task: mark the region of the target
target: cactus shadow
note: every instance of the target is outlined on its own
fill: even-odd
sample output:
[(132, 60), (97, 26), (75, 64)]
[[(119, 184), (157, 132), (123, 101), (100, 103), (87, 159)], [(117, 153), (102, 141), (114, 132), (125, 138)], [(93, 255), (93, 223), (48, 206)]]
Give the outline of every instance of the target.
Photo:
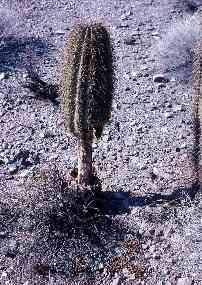
[(144, 196), (130, 197), (129, 199), (129, 203), (128, 203), (130, 207), (143, 207), (145, 206), (156, 207), (159, 205), (170, 203), (168, 204), (175, 206), (182, 204), (184, 202), (189, 201), (193, 201), (195, 198), (196, 194), (200, 191), (201, 191), (201, 187), (197, 182), (190, 187), (181, 187), (177, 189), (175, 189), (172, 193), (168, 194), (154, 193), (149, 193), (148, 195)]
[(152, 207), (156, 207), (160, 205), (168, 204), (171, 206), (179, 206), (183, 203), (193, 201), (196, 195), (202, 188), (197, 182), (190, 187), (182, 187), (174, 190), (172, 193), (168, 194), (154, 193), (150, 193), (144, 196), (133, 196), (128, 192), (113, 192), (109, 191), (103, 192), (98, 192), (96, 195), (96, 199), (98, 202), (98, 206), (101, 211), (106, 214), (113, 216), (122, 214), (129, 213), (131, 208), (138, 207), (143, 207), (147, 206)]
[(30, 37), (22, 38), (18, 38), (10, 36), (5, 38), (4, 39), (0, 44), (0, 70), (1, 72), (10, 71), (17, 68), (23, 68), (28, 67), (31, 65), (29, 64), (34, 64), (34, 59), (42, 58), (45, 54), (49, 52), (49, 46), (47, 42), (41, 38)]

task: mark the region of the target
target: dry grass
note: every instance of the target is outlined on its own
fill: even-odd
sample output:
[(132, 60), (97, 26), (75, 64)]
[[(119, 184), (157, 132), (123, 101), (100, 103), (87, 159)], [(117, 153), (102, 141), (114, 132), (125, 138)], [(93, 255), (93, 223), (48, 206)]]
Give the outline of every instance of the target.
[(193, 49), (196, 42), (200, 37), (199, 16), (198, 12), (192, 16), (187, 16), (171, 24), (163, 34), (161, 39), (155, 43), (151, 51), (153, 56), (157, 59), (159, 67), (163, 72), (169, 71), (174, 72), (178, 76), (182, 78), (190, 77), (192, 69)]
[[(99, 271), (99, 266), (111, 258), (112, 253), (112, 249), (117, 231), (116, 227), (112, 228), (110, 219), (99, 209), (99, 205), (96, 201), (96, 196), (91, 190), (84, 192), (79, 190), (77, 186), (70, 181), (65, 182), (62, 178), (57, 168), (54, 167), (49, 170), (35, 173), (32, 177), (28, 178), (19, 189), (5, 188), (1, 187), (0, 193), (1, 197), (0, 203), (1, 207), (0, 217), (1, 221), (1, 227), (0, 232), (5, 234), (4, 238), (0, 240), (1, 246), (0, 272), (6, 272), (10, 283), (8, 284), (23, 284), (28, 281), (31, 284), (63, 284), (70, 277), (74, 279), (84, 276), (93, 278), (96, 271)], [(14, 249), (10, 244), (15, 244)], [(107, 246), (111, 243), (110, 247)]]

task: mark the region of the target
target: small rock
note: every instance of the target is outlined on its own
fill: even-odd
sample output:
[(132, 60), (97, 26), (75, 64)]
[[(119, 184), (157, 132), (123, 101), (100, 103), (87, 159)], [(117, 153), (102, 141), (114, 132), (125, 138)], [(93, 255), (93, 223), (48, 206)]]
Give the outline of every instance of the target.
[(51, 160), (55, 160), (58, 159), (59, 155), (58, 153), (55, 153), (49, 156), (49, 158), (50, 162)]
[(40, 132), (39, 137), (42, 138), (49, 138), (54, 137), (54, 136), (53, 132), (47, 129), (43, 130), (45, 131)]
[(150, 246), (149, 251), (150, 253), (154, 253), (156, 249), (155, 245), (151, 245), (153, 246)]
[(138, 134), (139, 133), (143, 133), (143, 127), (141, 126), (140, 125), (137, 129)]
[(148, 248), (148, 244), (142, 244), (142, 249), (145, 250)]
[(137, 77), (138, 73), (137, 71), (133, 71), (132, 70), (131, 75), (133, 78)]
[(16, 241), (14, 240), (12, 240), (10, 241), (8, 247), (9, 245), (9, 250), (11, 251), (15, 251), (16, 250), (18, 245)]
[(184, 278), (179, 278), (177, 282), (177, 285), (192, 285), (192, 280), (191, 279), (187, 277), (182, 277)]
[(122, 21), (127, 20), (130, 18), (128, 17), (132, 15), (132, 11), (130, 10), (121, 15), (121, 17), (120, 17)]
[(158, 75), (154, 75), (153, 78), (153, 82), (158, 83), (165, 83), (169, 82), (169, 80), (166, 76), (165, 78), (165, 75), (161, 74), (156, 74)]
[(158, 90), (162, 88), (165, 88), (167, 86), (163, 83), (159, 83), (158, 86)]
[(11, 175), (16, 173), (18, 169), (18, 167), (16, 163), (11, 163), (13, 164), (8, 164), (9, 175), (10, 173)]
[(128, 37), (130, 38), (125, 38), (124, 40), (124, 44), (129, 45), (135, 45), (137, 40), (135, 37)]
[(151, 254), (147, 253), (144, 255), (145, 259), (150, 259), (150, 255)]
[(148, 165), (142, 163), (142, 165), (140, 162), (139, 167), (139, 169), (142, 170), (146, 170), (148, 167)]
[(122, 270), (122, 274), (123, 273), (125, 277), (128, 277), (129, 272), (127, 268), (123, 268)]
[(1, 278), (6, 278), (8, 274), (6, 273), (8, 272), (3, 271), (1, 275)]
[(2, 149), (5, 149), (3, 150), (8, 149), (8, 143), (6, 142), (5, 141), (2, 145)]
[(153, 259), (160, 259), (160, 255), (157, 253), (155, 253), (152, 255)]
[(120, 284), (120, 277), (115, 278), (113, 281), (112, 281), (110, 285), (116, 285)]
[(31, 169), (26, 169), (21, 172), (19, 176), (22, 178), (28, 177), (32, 175), (32, 170), (33, 172), (34, 167), (29, 168)]
[(55, 31), (55, 34), (58, 35), (64, 35), (65, 33), (65, 31), (59, 30)]
[(6, 75), (5, 77), (5, 73), (0, 73), (0, 81), (4, 79), (5, 79)]
[(179, 112), (183, 111), (183, 106), (181, 105), (177, 105), (173, 107), (173, 111), (175, 112)]
[[(129, 280), (133, 280), (137, 279), (137, 275), (134, 273), (135, 274), (130, 274), (128, 277)], [(142, 282), (141, 284), (143, 284)]]
[(158, 168), (157, 167), (153, 167), (153, 169), (151, 175), (156, 177), (156, 179), (158, 175), (159, 177), (160, 172)]
[(129, 146), (133, 146), (134, 144), (133, 138), (132, 137), (128, 137), (126, 140), (126, 145)]
[(128, 23), (122, 23), (118, 25), (117, 24), (117, 28), (128, 28), (129, 27)]
[(172, 118), (173, 117), (173, 113), (169, 112), (165, 112), (164, 115), (166, 119), (168, 118)]
[(7, 235), (7, 233), (2, 231), (1, 233), (0, 231), (0, 238), (5, 238)]

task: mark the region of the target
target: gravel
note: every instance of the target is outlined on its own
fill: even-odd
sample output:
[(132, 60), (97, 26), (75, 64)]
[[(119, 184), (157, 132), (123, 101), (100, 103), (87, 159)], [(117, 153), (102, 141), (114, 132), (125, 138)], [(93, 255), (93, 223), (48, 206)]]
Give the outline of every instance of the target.
[[(176, 285), (202, 284), (201, 273), (202, 268), (201, 199), (201, 194), (195, 192), (196, 173), (193, 159), (194, 137), (192, 117), (192, 89), (190, 80), (178, 80), (177, 69), (171, 73), (160, 70), (158, 64), (159, 56), (153, 57), (153, 49), (161, 38), (163, 30), (186, 15), (188, 7), (179, 0), (93, 1), (46, 0), (42, 1), (13, 1), (9, 8), (7, 1), (2, 0), (0, 6), (8, 14), (10, 9), (12, 21), (17, 19), (13, 29), (9, 25), (9, 34), (0, 40), (0, 140), (0, 207), (0, 247), (3, 251), (0, 260), (0, 283), (5, 284), (123, 284), (148, 285), (159, 284)], [(73, 239), (58, 237), (58, 244), (52, 239), (47, 238), (46, 212), (57, 203), (57, 192), (47, 177), (45, 189), (51, 189), (47, 201), (43, 196), (43, 192), (34, 175), (38, 171), (45, 178), (46, 169), (56, 165), (67, 182), (71, 170), (76, 166), (77, 158), (76, 139), (65, 132), (62, 112), (48, 100), (39, 100), (21, 83), (27, 80), (27, 72), (31, 67), (45, 81), (51, 84), (57, 83), (60, 75), (61, 54), (70, 30), (79, 21), (100, 20), (106, 24), (112, 36), (116, 60), (116, 84), (111, 119), (105, 128), (102, 138), (94, 143), (94, 166), (102, 185), (102, 191), (118, 204), (120, 200), (124, 211), (110, 216), (113, 226), (106, 227), (101, 224), (100, 236), (105, 240), (104, 246), (93, 245), (92, 239), (84, 235)], [(40, 209), (41, 222), (35, 210), (31, 219), (28, 212), (30, 206), (28, 196), (31, 200), (33, 209)], [(17, 216), (21, 214), (20, 202), (22, 198), (26, 199), (23, 205), (23, 217)], [(32, 181), (26, 192), (27, 182)], [(117, 201), (111, 193), (117, 193)], [(61, 230), (56, 235), (62, 236)], [(39, 223), (37, 228), (34, 219)]]

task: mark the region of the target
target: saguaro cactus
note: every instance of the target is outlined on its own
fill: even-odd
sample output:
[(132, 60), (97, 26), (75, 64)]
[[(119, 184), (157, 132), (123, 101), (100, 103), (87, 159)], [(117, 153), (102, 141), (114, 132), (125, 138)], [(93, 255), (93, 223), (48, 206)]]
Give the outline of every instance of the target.
[(74, 27), (69, 36), (67, 44), (64, 51), (63, 67), (60, 87), (61, 91), (61, 105), (65, 120), (65, 126), (68, 131), (78, 138), (78, 183), (88, 185), (92, 174), (92, 147), (93, 135), (100, 139), (105, 123), (110, 119), (113, 89), (113, 74), (114, 76), (112, 49), (109, 33), (101, 24), (93, 24), (89, 25), (78, 25)]

